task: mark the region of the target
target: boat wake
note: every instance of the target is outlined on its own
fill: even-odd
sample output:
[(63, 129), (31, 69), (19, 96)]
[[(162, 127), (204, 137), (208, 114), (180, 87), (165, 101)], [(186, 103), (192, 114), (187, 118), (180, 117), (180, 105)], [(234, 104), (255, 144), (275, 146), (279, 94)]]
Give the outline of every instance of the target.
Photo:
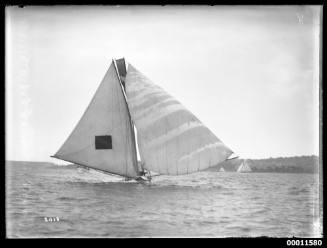
[(74, 182), (96, 183), (137, 183), (135, 182), (137, 181), (133, 180), (126, 181), (125, 178), (118, 176), (111, 175), (104, 173), (91, 169), (86, 169), (78, 167), (76, 168), (77, 167), (73, 168), (70, 168), (70, 173), (65, 172), (65, 174), (61, 176), (65, 181)]
[[(205, 172), (201, 172), (185, 175), (174, 176), (166, 175), (153, 175), (151, 182), (145, 181), (127, 180), (123, 177), (107, 174), (96, 170), (83, 168), (84, 167), (72, 166), (66, 167), (60, 166), (58, 172), (58, 179), (62, 180), (66, 182), (75, 183), (100, 183), (110, 183), (139, 184), (148, 185), (151, 187), (173, 187), (184, 188), (209, 189), (224, 189), (217, 177), (224, 176), (218, 173)], [(66, 172), (62, 173), (63, 168)]]
[(175, 187), (182, 188), (205, 189), (225, 189), (217, 179), (220, 175), (218, 173), (204, 172), (199, 172), (197, 173), (190, 174), (186, 175), (174, 176), (161, 175), (153, 178), (151, 184), (151, 186), (158, 187)]

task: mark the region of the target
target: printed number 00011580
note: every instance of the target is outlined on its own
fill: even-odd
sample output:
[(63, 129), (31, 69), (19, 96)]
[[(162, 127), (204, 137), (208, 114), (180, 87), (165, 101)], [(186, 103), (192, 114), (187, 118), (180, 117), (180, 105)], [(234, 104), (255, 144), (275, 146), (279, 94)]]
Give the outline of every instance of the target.
[(303, 239), (305, 240), (301, 239), (302, 240), (298, 239), (290, 239), (286, 241), (288, 247), (289, 246), (322, 246), (322, 240), (316, 239)]

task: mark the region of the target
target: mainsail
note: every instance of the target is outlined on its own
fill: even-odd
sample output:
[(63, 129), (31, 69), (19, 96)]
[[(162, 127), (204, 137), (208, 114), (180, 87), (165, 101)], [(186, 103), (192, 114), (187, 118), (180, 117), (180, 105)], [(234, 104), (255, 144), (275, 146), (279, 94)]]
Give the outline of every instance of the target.
[(132, 119), (137, 129), (138, 142), (140, 155), (144, 168), (148, 170), (156, 172), (160, 174), (173, 175), (187, 174), (206, 169), (219, 163), (227, 159), (233, 152), (220, 140), (190, 112), (174, 98), (168, 94), (161, 88), (153, 83), (134, 67), (129, 64), (125, 82), (127, 102)]
[(243, 161), (237, 170), (237, 172), (250, 172), (252, 171), (250, 167), (249, 166), (246, 161)]
[[(138, 176), (139, 172), (136, 159), (136, 152), (131, 122), (126, 101), (120, 81), (120, 78), (115, 67), (114, 62), (112, 62), (93, 98), (78, 124), (63, 145), (53, 157), (92, 168), (127, 177), (134, 178)], [(123, 70), (119, 73), (124, 73)]]

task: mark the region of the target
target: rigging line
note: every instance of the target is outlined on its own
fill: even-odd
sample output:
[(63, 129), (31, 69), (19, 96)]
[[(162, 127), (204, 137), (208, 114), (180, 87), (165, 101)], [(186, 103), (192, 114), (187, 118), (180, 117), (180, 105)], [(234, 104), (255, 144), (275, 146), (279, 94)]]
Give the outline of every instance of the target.
[[(125, 148), (128, 154), (129, 148), (129, 137), (126, 133), (125, 143), (126, 141), (126, 146)], [(126, 169), (125, 172), (127, 176), (128, 170), (128, 158), (129, 157), (125, 156), (125, 165)], [(127, 132), (129, 131), (127, 123), (127, 120), (124, 119), (125, 127), (126, 130), (128, 130)]]
[(176, 152), (175, 156), (176, 156), (175, 161), (176, 171), (178, 176), (178, 166), (179, 168), (178, 164), (178, 160), (177, 158), (179, 157), (180, 151), (180, 136), (177, 136), (176, 144), (177, 142)]
[[(127, 149), (130, 154), (132, 154), (132, 156), (133, 156), (133, 152), (132, 139), (131, 141), (132, 136), (130, 136), (126, 135), (126, 139)], [(126, 121), (125, 119), (125, 124), (126, 130), (129, 130), (130, 126), (127, 119)], [(132, 158), (132, 164), (133, 162), (133, 157)]]
[[(189, 174), (188, 169), (189, 171), (189, 160), (187, 160), (186, 163), (187, 174)], [(190, 143), (192, 142), (187, 142), (187, 151), (189, 154), (190, 150)], [(189, 126), (189, 122), (188, 120), (188, 124)], [(181, 156), (179, 159), (180, 161)]]
[[(201, 154), (200, 152), (198, 155), (198, 166), (197, 171), (201, 170), (200, 169)], [(202, 136), (201, 134), (199, 140), (200, 146), (197, 147), (201, 147), (202, 141), (201, 143), (202, 137)]]
[[(131, 147), (133, 156), (133, 160), (135, 164), (134, 168), (136, 167), (137, 172), (139, 175), (139, 170), (137, 156), (137, 148), (138, 144), (136, 139), (137, 139), (134, 128), (134, 126), (136, 130), (136, 128), (132, 120), (130, 115), (129, 114), (130, 119), (131, 131)], [(127, 104), (127, 108), (129, 112), (128, 106)]]
[[(134, 126), (136, 130), (136, 126), (134, 124), (133, 120), (132, 120), (128, 104), (127, 99), (128, 98), (125, 98), (126, 102), (126, 105), (129, 117), (131, 137), (131, 145), (133, 157), (134, 169), (138, 172), (136, 173), (140, 174), (137, 157), (137, 145), (138, 147), (137, 139), (134, 128)], [(127, 87), (126, 82), (125, 80), (125, 87)], [(127, 97), (126, 94), (125, 96)], [(143, 168), (142, 169), (143, 171)]]
[[(129, 144), (128, 135), (126, 135), (126, 141), (125, 139), (126, 145), (125, 150), (126, 148), (128, 154), (129, 149)], [(125, 172), (127, 176), (127, 169), (128, 171), (127, 162), (128, 164), (127, 159), (127, 155), (126, 158), (126, 171)], [(128, 131), (128, 128), (126, 124), (127, 124), (125, 121), (125, 127)]]
[[(165, 157), (166, 163), (167, 173), (169, 176), (169, 167), (167, 157), (167, 142), (164, 147), (165, 151)], [(167, 134), (167, 123), (165, 118), (165, 134)]]
[[(115, 88), (116, 88), (116, 91), (115, 91), (117, 99), (119, 104), (118, 103), (119, 107), (119, 116), (121, 125), (123, 124), (122, 111), (121, 99), (119, 95), (119, 88), (117, 88), (117, 87), (121, 87), (121, 83), (120, 76), (118, 76), (118, 79), (119, 81)], [(123, 156), (125, 157), (125, 173), (127, 176), (128, 167), (127, 156)], [(127, 144), (126, 140), (128, 139), (128, 135), (124, 136), (126, 137), (125, 142), (126, 142), (125, 145), (127, 145)], [(124, 147), (125, 152), (126, 151), (126, 147)]]
[[(137, 172), (137, 174), (140, 174), (139, 167), (138, 168), (137, 152), (137, 148), (138, 144), (136, 139), (137, 139), (134, 128), (136, 129), (136, 128), (132, 119), (129, 107), (127, 100), (127, 96), (125, 91), (123, 90), (125, 93), (125, 99), (128, 113), (130, 125), (131, 127), (131, 144), (133, 151), (133, 158), (134, 168)], [(127, 87), (126, 80), (125, 81), (125, 87)], [(127, 77), (127, 72), (126, 74), (126, 79)]]
[[(114, 118), (115, 120), (113, 112), (111, 112), (111, 116), (110, 117), (112, 130), (114, 131)], [(110, 101), (111, 99), (111, 106), (115, 106), (114, 103), (114, 97), (111, 97)], [(111, 63), (115, 66), (113, 62)], [(113, 84), (112, 86), (114, 86)]]
[[(128, 146), (128, 135), (126, 134), (125, 138), (126, 146), (125, 145), (124, 149), (126, 152), (127, 154), (128, 150), (128, 147), (125, 147)], [(128, 170), (128, 163), (127, 159), (128, 159), (126, 155), (125, 158), (125, 172), (127, 176)], [(127, 120), (126, 122), (124, 118), (124, 121), (126, 130), (129, 130), (126, 124), (127, 124)], [(120, 117), (122, 120), (122, 111), (120, 111)], [(120, 102), (120, 105), (119, 103), (120, 107), (122, 107)], [(117, 93), (118, 95), (118, 92)]]
[[(145, 166), (142, 164), (145, 163), (143, 148), (143, 145), (140, 139), (139, 138), (140, 135), (133, 121), (132, 120), (133, 126), (133, 128), (135, 136), (135, 141), (137, 145), (139, 151), (140, 161), (139, 168), (140, 166), (141, 171), (144, 171), (145, 170)], [(136, 129), (136, 133), (135, 135), (135, 131)], [(135, 130), (134, 128), (135, 126)]]

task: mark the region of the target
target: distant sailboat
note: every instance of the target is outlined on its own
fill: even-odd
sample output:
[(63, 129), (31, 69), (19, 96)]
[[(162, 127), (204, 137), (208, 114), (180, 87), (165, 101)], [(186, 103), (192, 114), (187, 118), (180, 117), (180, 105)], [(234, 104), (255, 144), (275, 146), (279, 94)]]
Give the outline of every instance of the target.
[(224, 168), (222, 166), (219, 171), (220, 172), (225, 172)]
[[(129, 63), (127, 71), (125, 59), (119, 59), (112, 62), (109, 68), (89, 105), (75, 128), (59, 150), (52, 157), (130, 179), (143, 180), (151, 180), (150, 172), (165, 175), (179, 175), (192, 173), (206, 169), (228, 159), (233, 152), (190, 112), (174, 98), (152, 82)], [(136, 144), (138, 146), (141, 162), (137, 161)], [(135, 127), (137, 135), (133, 132)]]
[(244, 159), (243, 161), (239, 167), (238, 166), (237, 172), (242, 172), (240, 173), (245, 172), (250, 172), (252, 171), (250, 167)]

